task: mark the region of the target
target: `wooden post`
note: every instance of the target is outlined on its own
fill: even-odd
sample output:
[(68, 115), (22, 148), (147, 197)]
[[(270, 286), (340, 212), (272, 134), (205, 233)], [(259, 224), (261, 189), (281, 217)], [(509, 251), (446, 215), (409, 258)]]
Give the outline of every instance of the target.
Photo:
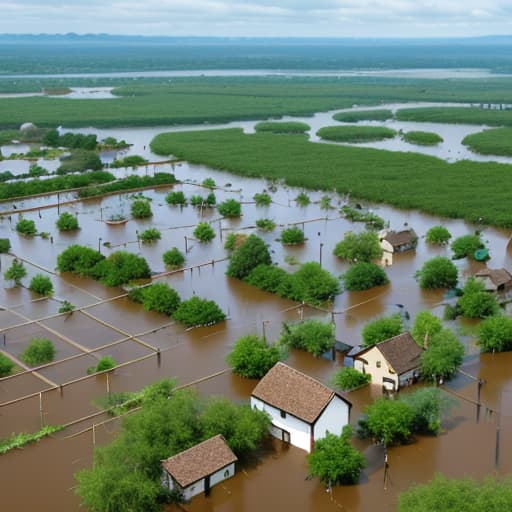
[(96, 437), (95, 426), (97, 426), (93, 423), (92, 427), (93, 441), (93, 447), (95, 447), (96, 443)]
[(39, 392), (39, 403), (40, 419), (40, 423), (42, 429), (44, 426), (44, 416), (43, 411), (42, 396), (42, 392)]
[(109, 377), (110, 371), (106, 373), (106, 380), (107, 394), (110, 394), (110, 381)]

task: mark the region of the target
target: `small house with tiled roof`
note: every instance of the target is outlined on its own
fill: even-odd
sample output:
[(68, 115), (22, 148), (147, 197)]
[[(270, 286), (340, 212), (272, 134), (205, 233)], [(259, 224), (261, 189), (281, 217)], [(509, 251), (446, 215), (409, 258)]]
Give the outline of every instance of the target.
[(393, 254), (396, 253), (415, 249), (417, 245), (417, 236), (413, 229), (397, 231), (391, 231), (385, 230), (380, 232), (379, 237), (381, 247), (383, 251), (382, 262), (383, 265), (391, 265), (393, 262)]
[(372, 383), (381, 385), (387, 390), (392, 391), (396, 391), (401, 387), (416, 380), (419, 375), (420, 360), (423, 350), (414, 340), (408, 331), (401, 334), (362, 350), (354, 356), (354, 368), (366, 374), (370, 374), (372, 379)]
[(252, 392), (251, 399), (251, 406), (266, 412), (270, 415), (272, 424), (271, 431), (272, 435), (286, 442), (310, 452), (313, 450), (315, 440), (325, 437), (327, 431), (339, 435), (345, 425), (349, 423), (351, 403), (336, 392), (315, 379), (279, 361), (260, 381)]
[(505, 268), (497, 269), (492, 269), (486, 268), (475, 273), (475, 279), (483, 283), (486, 291), (496, 292), (501, 291), (509, 291), (512, 287), (512, 276)]
[(171, 457), (162, 461), (163, 475), (163, 485), (171, 491), (176, 490), (181, 491), (185, 499), (188, 500), (201, 493), (209, 494), (211, 487), (235, 475), (235, 463), (238, 459), (229, 447), (221, 434), (213, 437)]

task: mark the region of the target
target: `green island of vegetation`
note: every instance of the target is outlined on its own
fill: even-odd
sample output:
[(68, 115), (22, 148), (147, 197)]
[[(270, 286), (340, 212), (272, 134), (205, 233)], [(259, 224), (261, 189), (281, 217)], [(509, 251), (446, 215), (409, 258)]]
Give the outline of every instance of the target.
[(462, 140), (462, 144), (466, 145), (473, 152), (486, 155), (512, 156), (512, 127), (503, 127), (501, 128), (490, 129), (481, 132), (468, 135)]
[(512, 110), (495, 110), (472, 107), (423, 107), (419, 108), (401, 109), (396, 112), (396, 119), (403, 121), (428, 122), (439, 123), (462, 124), (473, 124), (495, 126), (512, 126)]
[(393, 138), (397, 133), (393, 130), (385, 127), (363, 126), (328, 126), (318, 130), (317, 134), (321, 139), (338, 142), (348, 142), (353, 143), (378, 141)]
[(290, 121), (288, 122), (260, 122), (256, 124), (254, 128), (256, 132), (269, 132), (279, 134), (279, 133), (290, 134), (302, 134), (311, 129), (311, 128), (308, 124), (300, 122), (294, 122)]
[(410, 131), (405, 133), (404, 133), (402, 137), (404, 141), (413, 144), (427, 146), (431, 146), (436, 145), (443, 142), (443, 138), (437, 134), (433, 132), (421, 131)]
[(333, 119), (341, 122), (352, 123), (362, 121), (372, 120), (383, 121), (393, 118), (393, 114), (391, 110), (387, 109), (374, 109), (372, 110), (366, 110), (345, 112), (341, 112), (333, 115)]
[(241, 129), (229, 129), (160, 134), (152, 140), (151, 147), (155, 153), (163, 155), (171, 154), (194, 163), (199, 163), (244, 176), (257, 176), (271, 179), (284, 178), (287, 184), (302, 188), (332, 190), (370, 201), (386, 203), (399, 208), (419, 210), (450, 218), (461, 218), (473, 222), (504, 227), (512, 227), (512, 213), (509, 207), (508, 191), (512, 185), (512, 175), (509, 165), (463, 161), (449, 163), (434, 157), (413, 153), (402, 153), (366, 148), (313, 143), (300, 137), (277, 137), (267, 134), (244, 135)]

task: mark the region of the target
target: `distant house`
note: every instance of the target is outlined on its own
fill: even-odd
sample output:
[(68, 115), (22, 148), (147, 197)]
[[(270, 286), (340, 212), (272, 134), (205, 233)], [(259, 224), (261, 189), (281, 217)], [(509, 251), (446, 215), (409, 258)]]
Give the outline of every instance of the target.
[(512, 275), (505, 269), (488, 269), (486, 268), (476, 273), (475, 278), (484, 284), (486, 291), (496, 292), (499, 291), (509, 291), (512, 287)]
[(383, 265), (391, 265), (393, 262), (393, 253), (402, 252), (415, 249), (417, 245), (417, 236), (413, 229), (396, 232), (384, 230), (380, 232), (379, 236), (381, 247), (383, 251), (382, 262)]
[(210, 488), (235, 474), (235, 463), (238, 459), (226, 443), (222, 435), (217, 435), (169, 458), (162, 461), (163, 473), (162, 484), (170, 490), (180, 490), (187, 500), (201, 493), (209, 494)]
[(380, 384), (387, 390), (392, 391), (396, 391), (401, 387), (416, 380), (419, 375), (420, 360), (423, 349), (417, 344), (409, 333), (406, 332), (399, 335), (372, 346), (359, 351), (354, 357), (354, 368), (364, 373), (371, 375), (372, 383), (376, 384)]
[(283, 363), (279, 362), (263, 377), (253, 391), (251, 397), (251, 406), (267, 412), (270, 416), (272, 421), (271, 434), (279, 439), (310, 452), (313, 450), (315, 440), (325, 437), (327, 431), (339, 435), (345, 425), (349, 423), (351, 403), (331, 389), (315, 379)]

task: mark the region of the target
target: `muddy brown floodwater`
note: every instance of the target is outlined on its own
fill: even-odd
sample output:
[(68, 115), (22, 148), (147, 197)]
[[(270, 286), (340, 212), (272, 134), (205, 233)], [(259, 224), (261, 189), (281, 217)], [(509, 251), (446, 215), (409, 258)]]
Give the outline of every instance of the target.
[[(264, 180), (241, 178), (205, 167), (185, 164), (160, 170), (172, 170), (179, 179), (199, 182), (210, 176), (223, 188), (215, 191), (218, 202), (230, 197), (243, 201), (243, 217), (238, 220), (220, 219), (216, 211), (169, 207), (164, 200), (168, 189), (143, 192), (152, 200), (153, 218), (143, 221), (131, 220), (123, 226), (109, 226), (101, 220), (118, 213), (129, 213), (131, 196), (124, 194), (57, 207), (56, 195), (17, 202), (18, 209), (56, 204), (52, 207), (25, 213), (23, 217), (34, 220), (39, 231), (47, 231), (54, 239), (22, 238), (13, 229), (19, 215), (0, 216), (0, 237), (10, 237), (13, 253), (27, 261), (28, 279), (40, 271), (50, 276), (56, 289), (53, 298), (42, 299), (24, 288), (0, 288), (0, 349), (17, 358), (33, 337), (50, 337), (57, 349), (56, 362), (32, 372), (24, 371), (0, 380), (0, 437), (38, 430), (42, 424), (69, 424), (64, 431), (33, 445), (0, 456), (0, 487), (3, 510), (77, 511), (81, 508), (74, 492), (74, 472), (91, 466), (93, 446), (109, 442), (118, 431), (120, 422), (100, 413), (92, 401), (108, 392), (136, 391), (155, 380), (172, 377), (181, 385), (195, 384), (202, 395), (224, 395), (237, 402), (247, 402), (256, 381), (240, 379), (229, 372), (224, 358), (240, 335), (263, 332), (271, 342), (278, 338), (282, 322), (315, 317), (335, 321), (337, 339), (351, 345), (359, 344), (361, 327), (372, 318), (395, 312), (407, 312), (412, 321), (419, 310), (430, 309), (442, 316), (443, 293), (420, 290), (413, 276), (425, 261), (436, 255), (449, 255), (449, 249), (428, 247), (423, 236), (432, 225), (444, 224), (455, 237), (483, 228), (457, 220), (446, 220), (412, 211), (399, 211), (383, 205), (367, 205), (397, 230), (407, 226), (414, 228), (420, 239), (416, 251), (398, 255), (387, 271), (391, 284), (363, 292), (344, 292), (335, 299), (331, 313), (298, 305), (224, 276), (227, 264), (223, 241), (229, 231), (255, 232), (255, 220), (266, 216), (279, 223), (275, 233), (260, 234), (270, 246), (273, 260), (291, 272), (305, 261), (321, 261), (323, 267), (340, 276), (348, 267), (331, 253), (346, 231), (362, 231), (365, 226), (340, 219), (337, 208), (347, 200), (331, 193), (333, 209), (321, 210), (318, 203), (324, 192), (310, 192), (313, 203), (300, 209), (293, 202), (300, 190), (279, 185), (270, 207), (258, 207), (251, 201), (254, 194), (268, 187)], [(480, 355), (474, 339), (475, 322), (446, 322), (460, 335), (466, 347), (465, 373), (473, 377), (461, 376), (444, 386), (445, 392), (459, 399), (439, 438), (420, 437), (411, 445), (389, 449), (390, 479), (384, 489), (381, 451), (357, 439), (356, 446), (367, 453), (370, 464), (359, 485), (334, 488), (330, 494), (316, 479), (308, 479), (306, 453), (275, 441), (269, 443), (258, 463), (239, 471), (235, 477), (214, 488), (209, 498), (198, 497), (182, 508), (192, 512), (281, 510), (310, 511), (353, 511), (394, 510), (398, 494), (412, 484), (429, 480), (438, 471), (452, 477), (474, 476), (480, 478), (496, 469), (495, 441), (498, 424), (501, 432), (497, 470), (501, 475), (512, 472), (512, 353)], [(187, 239), (186, 266), (194, 268), (155, 278), (175, 288), (183, 299), (196, 295), (217, 301), (229, 319), (213, 327), (187, 330), (164, 315), (143, 311), (142, 307), (127, 300), (122, 289), (108, 289), (88, 279), (54, 273), (57, 255), (72, 242), (99, 248), (105, 254), (121, 249), (143, 254), (154, 273), (163, 272), (162, 253), (174, 246), (185, 252), (185, 237), (192, 237), (193, 226), (200, 220), (212, 222), (218, 237), (207, 245)], [(340, 353), (334, 362), (292, 350), (287, 363), (327, 383), (344, 360)], [(511, 267), (510, 231), (484, 227), (483, 237), (491, 253), (489, 268)], [(283, 247), (277, 240), (280, 230), (291, 222), (303, 226), (308, 241), (301, 247)], [(353, 404), (351, 420), (355, 425), (366, 404), (381, 394), (376, 385), (347, 394)], [(104, 355), (111, 355), (122, 365), (109, 375), (86, 377), (86, 370)], [(60, 210), (76, 214), (82, 229), (74, 234), (59, 233), (54, 226)], [(162, 239), (153, 245), (138, 244), (137, 234), (151, 226), (162, 231)], [(484, 265), (462, 260), (456, 262), (463, 278)], [(195, 183), (174, 186), (189, 196), (209, 192)], [(81, 309), (70, 315), (56, 314), (64, 298)], [(480, 414), (476, 409), (476, 378), (485, 379)], [(2, 272), (11, 264), (12, 256), (0, 255)], [(13, 204), (0, 206), (5, 211)]]

